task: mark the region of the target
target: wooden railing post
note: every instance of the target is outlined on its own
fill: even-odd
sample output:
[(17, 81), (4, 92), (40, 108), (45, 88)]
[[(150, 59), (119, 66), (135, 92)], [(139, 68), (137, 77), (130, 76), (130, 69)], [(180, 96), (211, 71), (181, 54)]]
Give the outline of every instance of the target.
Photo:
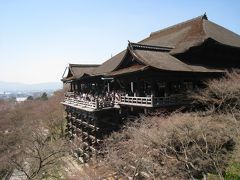
[(151, 106), (154, 107), (154, 97), (155, 96), (151, 95)]

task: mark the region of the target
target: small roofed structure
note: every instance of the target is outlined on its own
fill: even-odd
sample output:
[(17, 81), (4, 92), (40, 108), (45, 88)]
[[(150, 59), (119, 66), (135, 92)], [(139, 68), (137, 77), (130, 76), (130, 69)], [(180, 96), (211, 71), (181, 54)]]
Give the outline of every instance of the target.
[(92, 75), (95, 68), (99, 66), (100, 65), (90, 64), (69, 64), (68, 69), (68, 71), (67, 76), (62, 78), (62, 80), (64, 83), (75, 80), (79, 80), (84, 77), (86, 76), (90, 76)]

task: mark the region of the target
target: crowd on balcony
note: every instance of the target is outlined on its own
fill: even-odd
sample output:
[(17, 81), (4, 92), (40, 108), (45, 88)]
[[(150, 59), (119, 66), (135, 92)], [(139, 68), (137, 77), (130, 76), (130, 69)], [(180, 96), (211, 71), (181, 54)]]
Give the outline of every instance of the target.
[(122, 94), (123, 96), (123, 93), (121, 93), (118, 91), (112, 91), (99, 94), (95, 92), (95, 93), (92, 91), (88, 92), (84, 92), (78, 93), (68, 92), (64, 95), (67, 97), (73, 97), (79, 100), (86, 101), (96, 102), (97, 100), (101, 105), (101, 103), (108, 102), (114, 104), (115, 101), (120, 101), (121, 97)]

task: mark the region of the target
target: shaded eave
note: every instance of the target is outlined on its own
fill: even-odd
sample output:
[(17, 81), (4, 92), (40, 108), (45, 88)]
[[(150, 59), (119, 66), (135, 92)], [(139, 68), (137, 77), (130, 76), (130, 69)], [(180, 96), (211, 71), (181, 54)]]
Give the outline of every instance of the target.
[(67, 76), (61, 79), (62, 81), (66, 83), (68, 82), (72, 82), (74, 80), (79, 80), (84, 77), (87, 76), (91, 76), (93, 69), (101, 65), (93, 64), (69, 64), (68, 68), (68, 72)]
[[(124, 56), (117, 67), (111, 72), (106, 75), (107, 76), (115, 76), (132, 73), (135, 72), (144, 71), (150, 68), (152, 68), (164, 71), (175, 72), (199, 72), (203, 73), (207, 72), (214, 73), (222, 73), (226, 71), (220, 69), (216, 69), (210, 68), (204, 66), (196, 65), (188, 65), (174, 57), (169, 54), (169, 51), (173, 48), (167, 47), (155, 46), (151, 46), (142, 44), (132, 43), (129, 42), (127, 49)], [(140, 64), (130, 66), (130, 67), (121, 68), (121, 65), (124, 63), (129, 52), (135, 61), (139, 63)], [(148, 53), (148, 55), (155, 53), (154, 55), (155, 61), (152, 61), (144, 57), (144, 52), (143, 54), (139, 54), (140, 52), (142, 53), (142, 51)], [(157, 53), (158, 53), (163, 56), (159, 58)]]

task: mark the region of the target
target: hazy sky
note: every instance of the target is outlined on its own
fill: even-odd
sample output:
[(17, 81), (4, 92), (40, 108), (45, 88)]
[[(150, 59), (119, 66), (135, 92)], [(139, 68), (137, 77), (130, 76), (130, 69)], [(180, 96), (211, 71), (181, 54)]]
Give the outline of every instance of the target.
[(213, 21), (239, 34), (240, 34), (240, 0), (203, 0), (199, 1), (187, 0), (175, 0), (170, 1), (152, 0), (86, 0), (0, 0), (0, 80), (15, 82), (34, 83), (54, 81), (59, 81), (65, 68), (68, 63), (101, 63), (125, 48), (128, 40), (136, 42), (146, 37), (152, 32), (194, 17), (207, 13), (209, 20)]

